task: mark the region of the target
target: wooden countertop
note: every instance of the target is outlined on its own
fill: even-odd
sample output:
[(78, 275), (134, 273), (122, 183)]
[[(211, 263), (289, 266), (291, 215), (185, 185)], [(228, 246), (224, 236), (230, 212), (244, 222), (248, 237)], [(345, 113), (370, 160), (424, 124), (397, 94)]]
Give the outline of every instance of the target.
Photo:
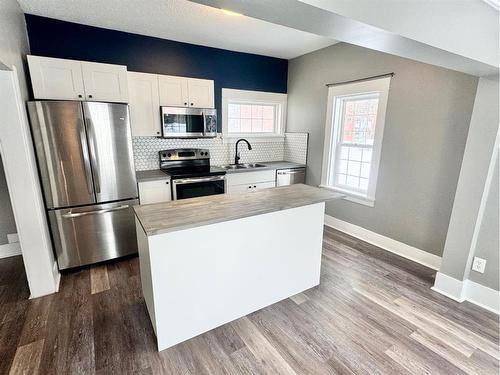
[(145, 232), (148, 236), (181, 230), (268, 213), (332, 200), (341, 198), (343, 195), (332, 191), (302, 184), (294, 184), (294, 185), (272, 188), (241, 194), (229, 194), (209, 196), (154, 204), (134, 206), (135, 213)]
[(136, 179), (138, 183), (151, 181), (164, 180), (170, 180), (171, 178), (170, 176), (159, 169), (154, 169), (156, 170), (151, 170), (137, 171), (136, 174)]

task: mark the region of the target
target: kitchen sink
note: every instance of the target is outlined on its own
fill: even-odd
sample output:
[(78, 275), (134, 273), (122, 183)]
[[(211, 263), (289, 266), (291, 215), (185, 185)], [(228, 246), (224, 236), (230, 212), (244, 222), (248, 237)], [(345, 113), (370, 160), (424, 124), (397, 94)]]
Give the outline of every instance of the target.
[(234, 164), (222, 165), (221, 168), (228, 170), (245, 169), (249, 169), (266, 167), (267, 166), (263, 164), (249, 163), (243, 163), (241, 164)]

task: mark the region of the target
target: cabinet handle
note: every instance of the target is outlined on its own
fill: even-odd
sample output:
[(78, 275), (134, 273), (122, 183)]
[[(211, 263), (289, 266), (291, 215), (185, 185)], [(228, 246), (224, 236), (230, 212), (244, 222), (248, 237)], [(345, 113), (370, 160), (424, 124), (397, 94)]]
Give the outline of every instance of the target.
[(195, 103), (190, 103), (191, 106), (195, 105), (193, 104)]
[(256, 185), (254, 185), (253, 188), (256, 188)]
[(92, 95), (88, 95), (89, 98), (92, 98)]
[(82, 98), (83, 97), (80, 93), (78, 96), (78, 98)]
[(156, 132), (156, 134), (160, 134), (160, 132)]
[(189, 103), (185, 102), (184, 101), (184, 105), (187, 105)]

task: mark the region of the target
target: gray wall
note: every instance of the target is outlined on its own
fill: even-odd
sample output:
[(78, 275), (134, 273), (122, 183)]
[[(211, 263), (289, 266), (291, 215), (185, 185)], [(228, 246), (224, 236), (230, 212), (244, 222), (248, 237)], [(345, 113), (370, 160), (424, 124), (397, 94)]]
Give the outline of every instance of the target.
[(320, 184), (327, 99), (326, 83), (350, 80), (394, 71), (397, 75), (391, 80), (375, 204), (374, 208), (343, 200), (327, 204), (327, 214), (434, 254), (441, 255), (443, 250), (477, 85), (477, 78), (460, 73), (344, 43), (340, 43), (289, 61), (287, 132), (305, 131), (310, 133), (308, 157), (307, 184), (316, 185)]
[[(0, 68), (3, 69), (15, 66), (18, 72), (21, 89), (21, 93), (24, 99), (28, 99), (28, 91), (25, 72), (24, 56), (29, 52), (25, 21), (24, 16), (16, 0), (0, 0)], [(15, 223), (4, 173), (3, 169), (3, 165), (0, 165), (0, 245), (7, 243), (7, 234), (16, 232)]]
[(479, 232), (478, 238), (474, 255), (487, 260), (486, 266), (484, 274), (472, 271), (470, 273), (470, 280), (494, 289), (499, 290), (500, 261), (499, 256), (499, 201), (499, 161), (498, 156), (496, 160), (495, 170), (486, 203), (486, 207)]
[[(472, 239), (483, 193), (499, 124), (499, 87), (498, 78), (494, 79), (480, 78), (465, 150), (447, 237), (440, 272), (459, 280), (467, 279), (470, 271), (467, 262), (471, 251)], [(492, 267), (493, 260), (487, 266)]]
[(29, 47), (27, 35), (26, 26), (24, 15), (19, 5), (16, 0), (0, 0), (0, 62), (9, 68), (13, 65), (17, 68), (21, 89), (21, 93), (24, 99), (28, 99), (28, 90), (26, 77), (27, 69), (25, 62), (25, 55), (29, 53)]
[(13, 213), (10, 200), (7, 186), (5, 178), (1, 155), (0, 156), (0, 245), (7, 243), (7, 234), (15, 233), (17, 232)]

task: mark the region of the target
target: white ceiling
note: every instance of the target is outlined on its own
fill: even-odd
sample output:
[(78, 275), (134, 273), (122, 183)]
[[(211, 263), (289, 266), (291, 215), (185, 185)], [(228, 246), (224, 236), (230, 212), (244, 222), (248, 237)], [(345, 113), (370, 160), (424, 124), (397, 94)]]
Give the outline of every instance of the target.
[(94, 26), (152, 36), (201, 45), (288, 59), (334, 44), (336, 40), (245, 16), (231, 16), (217, 9), (183, 0), (18, 0), (24, 12), (47, 17)]

